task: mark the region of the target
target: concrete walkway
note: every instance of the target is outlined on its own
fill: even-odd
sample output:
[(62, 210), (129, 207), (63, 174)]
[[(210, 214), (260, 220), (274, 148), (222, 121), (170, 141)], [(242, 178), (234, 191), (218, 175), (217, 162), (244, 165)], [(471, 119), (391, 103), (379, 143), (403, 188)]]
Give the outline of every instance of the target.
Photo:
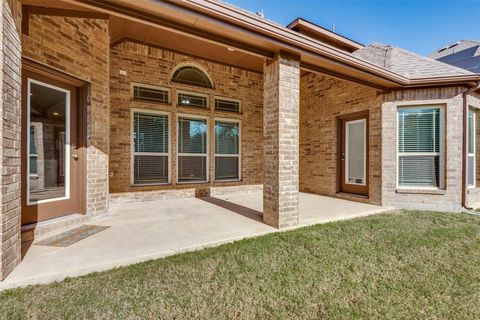
[[(112, 207), (109, 216), (90, 222), (90, 225), (111, 226), (106, 230), (66, 247), (58, 247), (42, 246), (34, 244), (29, 247), (21, 263), (0, 285), (0, 290), (15, 287), (61, 280), (67, 277), (77, 276), (153, 259), (164, 257), (182, 252), (190, 251), (279, 231), (263, 223), (259, 215), (262, 209), (262, 192), (241, 194), (232, 194), (200, 199), (192, 198), (123, 204)], [(300, 198), (300, 226), (322, 223), (368, 215), (388, 210), (386, 208), (316, 195), (301, 193)], [(52, 234), (36, 240), (37, 242)]]

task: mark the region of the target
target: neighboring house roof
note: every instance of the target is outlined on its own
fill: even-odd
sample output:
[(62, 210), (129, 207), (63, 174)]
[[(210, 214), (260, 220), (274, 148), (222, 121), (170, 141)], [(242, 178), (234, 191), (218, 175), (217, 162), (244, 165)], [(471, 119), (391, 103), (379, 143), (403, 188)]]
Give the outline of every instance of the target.
[(448, 46), (442, 48), (432, 53), (430, 57), (437, 60), (475, 73), (480, 73), (480, 41), (468, 40), (462, 40)]
[(410, 79), (419, 79), (446, 76), (450, 76), (473, 75), (473, 73), (468, 71), (433, 59), (428, 57), (421, 56), (410, 51), (389, 45), (374, 43), (353, 52), (354, 56), (370, 62), (394, 72)]

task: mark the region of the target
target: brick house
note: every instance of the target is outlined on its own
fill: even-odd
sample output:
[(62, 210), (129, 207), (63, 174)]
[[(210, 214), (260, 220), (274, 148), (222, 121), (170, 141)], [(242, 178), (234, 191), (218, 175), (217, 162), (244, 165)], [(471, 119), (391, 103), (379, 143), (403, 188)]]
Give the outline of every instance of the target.
[(297, 225), (299, 212), (299, 191), (400, 208), (453, 211), (480, 207), (480, 189), (475, 187), (480, 178), (476, 155), (479, 94), (480, 75), (387, 45), (375, 44), (365, 46), (302, 19), (297, 19), (286, 27), (227, 4), (211, 0), (157, 1), (99, 0), (2, 0), (1, 11), (1, 143), (0, 280), (20, 262), (21, 232), (55, 219), (67, 220), (72, 216), (92, 217), (107, 214), (111, 203), (197, 196), (235, 191), (263, 190), (263, 218), (265, 223), (280, 228)]

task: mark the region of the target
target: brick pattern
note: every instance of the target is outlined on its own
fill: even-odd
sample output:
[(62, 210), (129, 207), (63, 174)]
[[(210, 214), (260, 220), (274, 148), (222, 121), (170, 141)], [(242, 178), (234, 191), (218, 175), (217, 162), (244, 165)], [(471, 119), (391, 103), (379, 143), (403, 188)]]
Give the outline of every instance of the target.
[(265, 223), (278, 228), (283, 228), (298, 225), (299, 219), (299, 120), (300, 73), (298, 57), (293, 57), (280, 53), (275, 60), (265, 66), (264, 75), (264, 168), (263, 219)]
[[(448, 87), (446, 88), (403, 90), (384, 95), (382, 106), (382, 160), (382, 205), (400, 208), (426, 210), (455, 211), (462, 211), (461, 197), (462, 193), (462, 152), (463, 102), (462, 92), (466, 89), (459, 87)], [(397, 107), (409, 105), (445, 105), (445, 111), (445, 189), (440, 191), (409, 190), (408, 192), (397, 190)]]
[[(300, 191), (331, 196), (337, 196), (338, 164), (337, 157), (338, 143), (338, 132), (337, 117), (357, 112), (369, 110), (369, 116), (369, 198), (362, 201), (374, 204), (381, 204), (381, 98), (377, 90), (351, 82), (317, 74), (309, 73), (301, 77), (300, 109)], [(349, 200), (362, 200), (359, 198), (349, 198)]]
[(21, 220), (20, 194), (21, 180), (20, 152), (21, 148), (21, 46), (18, 25), (16, 20), (19, 10), (19, 4), (15, 1), (2, 1), (0, 16), (1, 35), (0, 48), (0, 81), (1, 93), (0, 110), (1, 114), (0, 121), (0, 164), (1, 168), (0, 183), (1, 188), (0, 207), (0, 281), (6, 277), (21, 260), (21, 242), (20, 238)]
[[(262, 74), (191, 57), (177, 53), (137, 43), (126, 41), (111, 49), (111, 70), (110, 74), (111, 94), (110, 141), (110, 191), (114, 197), (119, 197), (115, 193), (124, 193), (195, 188), (205, 194), (209, 194), (209, 189), (215, 186), (245, 185), (262, 183), (263, 147), (262, 142)], [(131, 186), (131, 108), (170, 112), (171, 140), (171, 185)], [(206, 116), (209, 123), (209, 182), (201, 184), (176, 184), (177, 142), (176, 123), (178, 113)], [(215, 117), (241, 120), (241, 142), (242, 182), (214, 182), (214, 121)], [(170, 81), (173, 70), (181, 63), (194, 63), (207, 71), (214, 81), (215, 89), (207, 89), (174, 83)], [(171, 88), (172, 104), (151, 103), (131, 100), (131, 81)], [(209, 110), (176, 106), (177, 90), (183, 90), (207, 94), (209, 98)], [(233, 98), (241, 100), (242, 114), (214, 111), (214, 96)], [(120, 70), (126, 71), (127, 75), (120, 75)], [(157, 194), (161, 199), (163, 192), (158, 192)]]
[(29, 23), (29, 35), (22, 35), (23, 55), (32, 60), (83, 80), (90, 83), (88, 95), (87, 112), (87, 213), (95, 214), (105, 212), (108, 208), (108, 164), (109, 142), (109, 20), (38, 15), (31, 15)]

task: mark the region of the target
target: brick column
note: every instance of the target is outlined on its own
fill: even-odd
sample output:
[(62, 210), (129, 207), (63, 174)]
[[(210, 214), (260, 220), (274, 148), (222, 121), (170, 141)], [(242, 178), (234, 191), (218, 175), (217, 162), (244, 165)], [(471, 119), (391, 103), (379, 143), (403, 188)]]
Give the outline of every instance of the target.
[(18, 1), (2, 1), (0, 7), (0, 85), (1, 89), (0, 108), (0, 165), (1, 169), (0, 182), (1, 191), (0, 200), (0, 282), (21, 262), (21, 241), (20, 237), (21, 227), (20, 186), (21, 176), (20, 158), (21, 134), (21, 45), (18, 18)]
[(263, 219), (266, 224), (279, 228), (283, 228), (298, 225), (299, 219), (299, 106), (300, 63), (299, 57), (282, 52), (276, 55), (275, 59), (264, 67), (264, 180), (263, 203)]

